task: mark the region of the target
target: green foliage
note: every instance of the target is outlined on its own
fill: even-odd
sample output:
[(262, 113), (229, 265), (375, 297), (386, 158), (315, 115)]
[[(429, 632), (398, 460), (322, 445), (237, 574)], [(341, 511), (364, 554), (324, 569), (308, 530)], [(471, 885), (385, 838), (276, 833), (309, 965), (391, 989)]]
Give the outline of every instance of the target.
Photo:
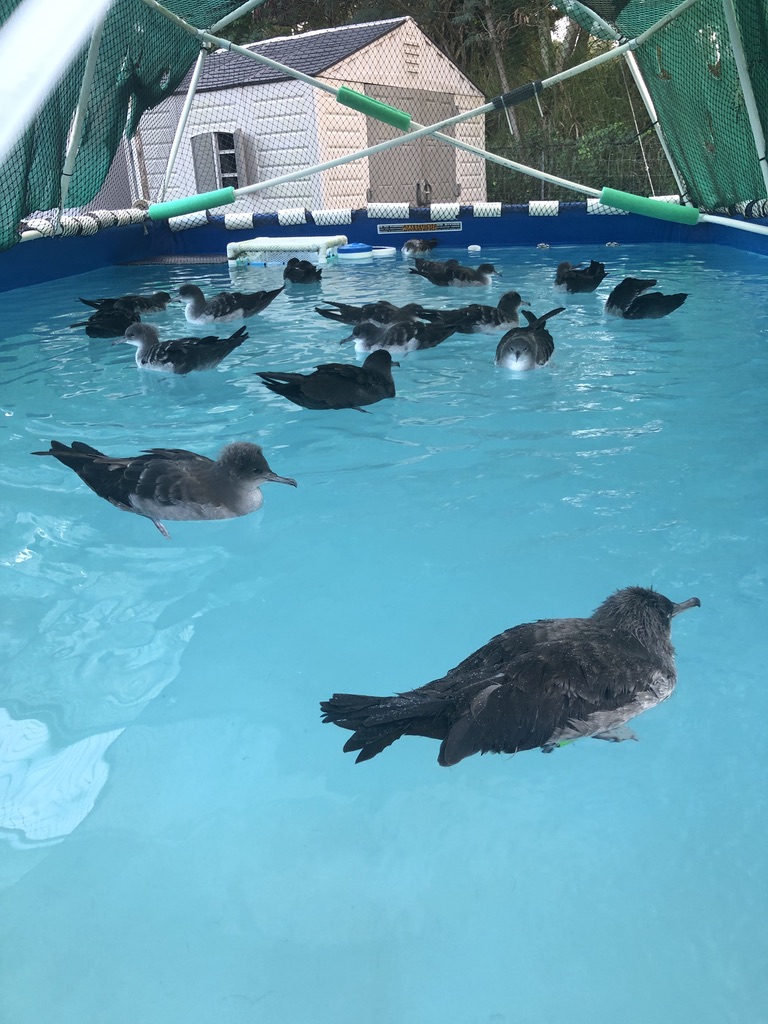
[[(563, 34), (564, 18), (548, 0), (521, 0), (513, 7), (508, 0), (271, 0), (230, 26), (228, 32), (237, 43), (337, 25), (411, 15), (424, 33), (489, 97), (532, 80), (547, 78), (605, 51), (610, 44), (592, 38), (573, 22)], [(620, 61), (611, 62), (545, 91), (541, 97), (514, 109), (517, 137), (512, 136), (504, 114), (486, 117), (486, 149), (516, 161), (595, 188), (605, 185), (643, 194), (677, 191), (656, 137), (647, 131), (649, 119), (635, 87)], [(487, 167), (489, 198), (523, 203), (528, 197), (579, 199), (572, 191), (560, 189), (489, 163)]]

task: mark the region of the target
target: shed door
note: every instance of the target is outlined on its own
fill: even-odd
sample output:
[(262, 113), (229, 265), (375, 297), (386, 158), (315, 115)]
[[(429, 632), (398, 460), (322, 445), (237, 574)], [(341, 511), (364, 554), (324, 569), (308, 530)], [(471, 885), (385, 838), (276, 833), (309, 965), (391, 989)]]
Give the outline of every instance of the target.
[[(428, 181), (431, 186), (431, 198), (433, 202), (448, 202), (457, 200), (458, 192), (456, 177), (456, 151), (452, 146), (429, 137), (369, 156), (370, 202), (417, 202), (416, 185)], [(458, 113), (453, 94), (387, 86), (365, 84), (366, 95), (411, 113), (414, 121), (427, 126)], [(382, 122), (367, 118), (367, 142), (369, 146), (400, 136), (400, 132)], [(453, 125), (444, 133), (453, 136), (455, 131)]]

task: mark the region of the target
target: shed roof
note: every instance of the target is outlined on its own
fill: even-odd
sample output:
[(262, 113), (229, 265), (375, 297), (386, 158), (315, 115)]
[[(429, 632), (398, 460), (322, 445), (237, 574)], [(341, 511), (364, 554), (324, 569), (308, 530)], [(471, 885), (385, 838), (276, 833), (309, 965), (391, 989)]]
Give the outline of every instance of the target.
[[(317, 76), (405, 23), (408, 17), (391, 19), (319, 30), (286, 37), (279, 37), (248, 45), (246, 48), (309, 75)], [(289, 76), (230, 51), (220, 50), (206, 57), (197, 91), (226, 89), (231, 87), (291, 80)], [(175, 91), (186, 92), (192, 73), (191, 69)]]

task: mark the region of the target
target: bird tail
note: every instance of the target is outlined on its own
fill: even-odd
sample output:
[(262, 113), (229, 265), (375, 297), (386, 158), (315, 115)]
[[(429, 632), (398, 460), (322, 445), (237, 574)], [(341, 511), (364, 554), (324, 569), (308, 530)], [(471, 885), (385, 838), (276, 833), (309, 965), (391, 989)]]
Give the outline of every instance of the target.
[(527, 310), (523, 309), (520, 311), (532, 329), (537, 329), (543, 326), (549, 319), (565, 310), (566, 307), (558, 307), (539, 317)]
[(233, 348), (237, 347), (250, 337), (249, 336), (246, 326), (242, 326), (232, 334), (228, 340), (232, 347)]
[(321, 702), (322, 719), (323, 723), (332, 723), (344, 729), (352, 730), (353, 734), (343, 747), (344, 752), (359, 751), (356, 763), (369, 760), (410, 730), (416, 709), (413, 703), (402, 696), (381, 697), (351, 694), (334, 694), (330, 700)]
[(95, 458), (105, 458), (104, 454), (96, 449), (82, 442), (75, 441), (69, 446), (52, 439), (49, 451), (37, 451), (30, 454), (44, 456), (52, 456), (66, 466), (77, 471), (82, 465), (84, 460), (89, 460)]
[(329, 309), (315, 306), (315, 311), (326, 318), (340, 323), (347, 323), (343, 314), (339, 311), (335, 309)]
[(257, 374), (268, 388), (275, 393), (281, 395), (286, 396), (294, 394), (296, 389), (296, 375), (276, 372), (257, 372)]

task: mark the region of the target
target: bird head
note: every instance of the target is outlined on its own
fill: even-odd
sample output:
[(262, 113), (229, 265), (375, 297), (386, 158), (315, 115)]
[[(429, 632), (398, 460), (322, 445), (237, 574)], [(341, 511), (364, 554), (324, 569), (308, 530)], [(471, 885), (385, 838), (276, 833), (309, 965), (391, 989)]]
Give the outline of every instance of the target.
[(297, 487), (297, 483), (294, 479), (280, 476), (274, 473), (268, 464), (261, 447), (250, 442), (241, 441), (228, 444), (221, 451), (217, 460), (218, 465), (231, 476), (243, 482), (247, 482), (257, 486), (265, 482), (278, 482)]

